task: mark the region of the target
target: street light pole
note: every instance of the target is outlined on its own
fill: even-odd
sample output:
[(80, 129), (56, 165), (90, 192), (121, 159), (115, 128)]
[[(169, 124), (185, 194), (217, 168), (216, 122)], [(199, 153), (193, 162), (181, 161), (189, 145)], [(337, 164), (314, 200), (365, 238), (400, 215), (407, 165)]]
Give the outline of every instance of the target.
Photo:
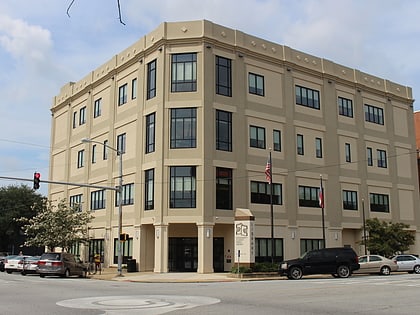
[(102, 145), (107, 148), (116, 152), (119, 157), (119, 175), (118, 194), (119, 198), (118, 207), (118, 239), (119, 243), (118, 250), (118, 269), (117, 267), (118, 276), (122, 276), (122, 242), (121, 238), (122, 230), (122, 209), (123, 187), (123, 177), (122, 156), (123, 152), (104, 143), (87, 138), (81, 139), (82, 143), (96, 143)]

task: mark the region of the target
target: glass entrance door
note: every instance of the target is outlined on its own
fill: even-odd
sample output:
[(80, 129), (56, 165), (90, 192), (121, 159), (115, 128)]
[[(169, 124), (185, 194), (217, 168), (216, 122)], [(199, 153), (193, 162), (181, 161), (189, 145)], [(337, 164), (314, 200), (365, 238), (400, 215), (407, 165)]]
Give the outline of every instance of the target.
[(184, 272), (196, 272), (198, 265), (198, 242), (197, 238), (169, 238), (169, 271)]

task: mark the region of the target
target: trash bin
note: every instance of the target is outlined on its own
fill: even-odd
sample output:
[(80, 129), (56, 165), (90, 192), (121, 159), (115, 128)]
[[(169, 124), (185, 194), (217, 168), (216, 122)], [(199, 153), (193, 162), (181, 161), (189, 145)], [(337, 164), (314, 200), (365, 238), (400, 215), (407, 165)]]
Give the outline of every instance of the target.
[(136, 272), (137, 270), (137, 268), (136, 259), (128, 259), (127, 262), (127, 272)]

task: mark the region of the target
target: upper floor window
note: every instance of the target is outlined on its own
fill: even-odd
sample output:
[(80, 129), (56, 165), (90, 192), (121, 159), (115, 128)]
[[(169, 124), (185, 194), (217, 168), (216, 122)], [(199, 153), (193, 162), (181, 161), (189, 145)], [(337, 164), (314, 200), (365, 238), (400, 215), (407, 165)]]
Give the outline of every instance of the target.
[(216, 56), (216, 94), (232, 97), (232, 76), (231, 59), (224, 58), (219, 56)]
[(106, 202), (105, 198), (106, 194), (104, 189), (102, 190), (92, 191), (91, 194), (91, 210), (105, 209)]
[(321, 188), (317, 187), (299, 186), (299, 206), (302, 207), (315, 207), (319, 208), (320, 207), (319, 196), (320, 189)]
[(265, 129), (265, 128), (254, 126), (250, 126), (250, 147), (264, 149), (266, 148)]
[(77, 163), (77, 168), (82, 168), (84, 165), (84, 150), (80, 150), (79, 152), (78, 150)]
[(216, 150), (228, 151), (231, 152), (232, 150), (232, 113), (226, 111), (216, 110)]
[(101, 108), (102, 98), (100, 98), (94, 101), (94, 118), (101, 116)]
[(357, 210), (358, 208), (357, 192), (355, 191), (343, 190), (343, 209), (346, 210)]
[(304, 87), (296, 85), (295, 88), (296, 100), (296, 104), (316, 109), (320, 109), (320, 102), (319, 91)]
[(176, 108), (171, 110), (171, 131), (170, 148), (196, 148), (196, 108)]
[(108, 140), (104, 140), (103, 145), (103, 160), (107, 160), (108, 156)]
[(250, 94), (254, 94), (262, 96), (264, 96), (264, 78), (263, 76), (252, 73), (249, 73), (248, 76), (249, 88), (249, 92)]
[(184, 53), (182, 54), (172, 54), (172, 77), (171, 92), (191, 92), (197, 90), (197, 53)]
[(154, 169), (150, 169), (145, 171), (145, 203), (144, 207), (145, 210), (149, 210), (154, 209)]
[[(123, 185), (122, 190), (122, 205), (129, 205), (134, 204), (134, 183), (129, 183), (131, 184), (127, 184)], [(119, 192), (116, 192), (116, 196), (115, 200), (116, 200), (115, 206), (118, 206), (119, 204)]]
[(137, 97), (137, 78), (133, 78), (135, 79), (132, 79), (131, 86), (131, 99), (136, 99)]
[(119, 106), (124, 104), (127, 103), (127, 84), (125, 84), (119, 87), (119, 99), (118, 104)]
[(78, 212), (81, 212), (82, 210), (82, 194), (80, 194), (76, 195), (70, 196), (69, 201), (69, 206), (72, 208), (76, 208)]
[(96, 163), (96, 155), (97, 145), (95, 144), (92, 145), (91, 161), (92, 164)]
[(75, 112), (77, 111), (73, 112), (73, 123), (72, 125), (73, 129), (76, 128), (77, 124), (77, 112)]
[(120, 153), (125, 153), (126, 151), (126, 133), (124, 133), (117, 136), (117, 151)]
[(170, 168), (170, 208), (196, 208), (196, 166), (174, 166)]
[(216, 209), (233, 210), (233, 192), (232, 173), (232, 169), (226, 168), (216, 168)]
[(351, 162), (351, 145), (349, 143), (345, 143), (345, 161), (347, 162)]
[(273, 130), (273, 150), (276, 151), (281, 152), (281, 146), (282, 148), (281, 141), (281, 131), (279, 130)]
[(86, 123), (86, 107), (82, 107), (79, 112), (79, 125), (82, 125)]
[(340, 97), (338, 97), (338, 103), (339, 111), (339, 115), (350, 117), (353, 117), (353, 107), (352, 100), (346, 98)]
[(385, 150), (379, 150), (378, 148), (377, 153), (377, 163), (378, 167), (383, 168), (387, 168), (387, 155)]
[(323, 154), (322, 153), (322, 139), (320, 138), (315, 138), (315, 143), (316, 157), (318, 158), (322, 158)]
[(150, 99), (156, 96), (156, 68), (157, 62), (158, 61), (154, 60), (153, 61), (147, 64), (147, 99)]
[(371, 122), (377, 124), (384, 125), (384, 120), (383, 109), (381, 108), (366, 104), (364, 105), (365, 113), (365, 121)]
[(389, 213), (389, 196), (384, 194), (371, 193), (369, 194), (370, 198), (370, 210), (373, 212), (382, 212)]
[(155, 151), (155, 113), (153, 113), (146, 116), (146, 153), (150, 153)]
[(299, 134), (297, 134), (297, 154), (300, 155), (304, 155), (304, 140), (303, 135)]
[(373, 153), (372, 148), (368, 147), (367, 148), (367, 160), (368, 166), (373, 166)]
[(282, 205), (282, 185), (280, 184), (272, 183), (272, 185), (266, 182), (251, 181), (251, 203), (264, 204), (270, 204), (270, 189), (273, 189), (272, 199), (272, 203), (278, 205)]

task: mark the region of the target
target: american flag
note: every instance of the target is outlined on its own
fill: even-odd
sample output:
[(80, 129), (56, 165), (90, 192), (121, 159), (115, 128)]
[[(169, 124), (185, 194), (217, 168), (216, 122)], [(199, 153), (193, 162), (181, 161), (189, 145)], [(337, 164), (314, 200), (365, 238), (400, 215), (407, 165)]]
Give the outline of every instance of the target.
[(271, 179), (272, 181), (271, 174), (271, 157), (269, 157), (267, 161), (267, 163), (265, 169), (265, 174), (267, 182), (271, 184)]

